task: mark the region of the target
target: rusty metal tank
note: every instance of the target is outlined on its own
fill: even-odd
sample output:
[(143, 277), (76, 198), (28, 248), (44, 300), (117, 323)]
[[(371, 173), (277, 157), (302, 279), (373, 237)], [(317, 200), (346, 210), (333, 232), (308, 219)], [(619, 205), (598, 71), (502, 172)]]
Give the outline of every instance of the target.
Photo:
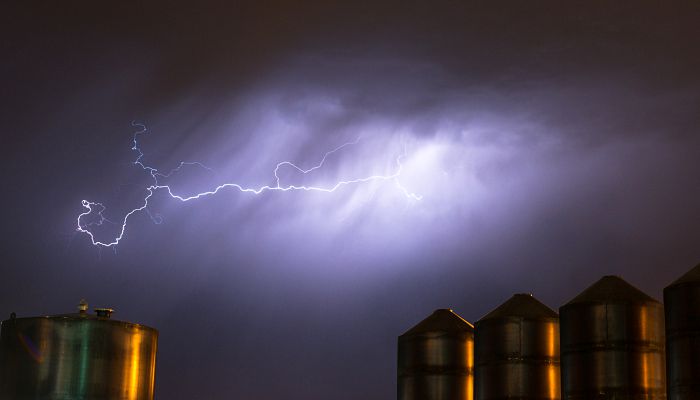
[(473, 400), (473, 359), (474, 329), (471, 324), (449, 309), (439, 309), (398, 338), (398, 400)]
[(475, 400), (517, 399), (522, 400), (552, 400), (561, 398), (560, 381), (559, 322), (558, 314), (529, 294), (517, 294), (475, 323)]
[(589, 399), (646, 400), (666, 399), (665, 372), (665, 343), (663, 307), (660, 303), (617, 276), (605, 276), (560, 308), (562, 387), (563, 398), (567, 400)]
[(3, 321), (0, 334), (0, 398), (18, 400), (96, 400), (152, 400), (154, 396), (155, 366), (158, 334), (157, 330), (143, 325), (111, 319), (112, 309), (96, 309), (96, 314), (87, 313), (87, 303), (81, 302), (78, 313), (61, 315), (21, 318), (12, 315), (10, 319)]
[(667, 376), (668, 396), (669, 400), (691, 400), (700, 399), (700, 264), (676, 280), (664, 289), (667, 355)]

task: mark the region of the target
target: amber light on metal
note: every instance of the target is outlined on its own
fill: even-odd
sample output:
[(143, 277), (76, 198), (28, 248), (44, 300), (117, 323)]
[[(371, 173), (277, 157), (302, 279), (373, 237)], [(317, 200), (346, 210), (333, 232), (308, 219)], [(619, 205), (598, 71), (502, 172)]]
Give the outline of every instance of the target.
[(87, 304), (81, 303), (78, 313), (52, 316), (24, 318), (13, 317), (3, 322), (0, 337), (0, 398), (18, 400), (152, 400), (154, 396), (155, 371), (158, 331), (147, 326), (110, 319), (112, 309), (100, 309), (100, 315), (87, 314)]

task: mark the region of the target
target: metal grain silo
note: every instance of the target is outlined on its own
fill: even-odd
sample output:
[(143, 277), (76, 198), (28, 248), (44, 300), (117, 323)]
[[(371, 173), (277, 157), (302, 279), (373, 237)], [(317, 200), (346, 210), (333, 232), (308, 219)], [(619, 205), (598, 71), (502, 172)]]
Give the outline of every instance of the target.
[(560, 308), (562, 387), (563, 398), (569, 400), (579, 399), (652, 400), (666, 398), (665, 376), (664, 333), (664, 317), (662, 305), (655, 300), (616, 276), (605, 276), (568, 303)]
[(39, 317), (19, 318), (12, 315), (10, 319), (3, 321), (0, 334), (0, 398), (18, 400), (96, 400), (152, 400), (154, 395), (155, 364), (158, 333), (155, 329), (142, 325), (110, 319), (111, 309), (96, 309), (97, 315), (87, 313), (87, 304), (81, 303), (80, 313)]
[(664, 295), (667, 349), (667, 375), (668, 395), (670, 400), (695, 400), (700, 399), (700, 264), (694, 268), (664, 289)]
[(528, 400), (561, 399), (560, 382), (559, 318), (556, 313), (529, 294), (516, 294), (500, 306), (475, 323), (475, 387), (477, 400), (513, 399)]
[(398, 338), (398, 400), (473, 400), (473, 359), (474, 327), (450, 309), (439, 309)]

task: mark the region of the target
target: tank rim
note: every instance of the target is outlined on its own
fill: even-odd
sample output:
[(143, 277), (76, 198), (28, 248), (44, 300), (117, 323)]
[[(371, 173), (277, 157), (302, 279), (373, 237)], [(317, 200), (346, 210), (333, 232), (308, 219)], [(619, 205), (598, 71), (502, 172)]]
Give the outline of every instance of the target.
[(104, 323), (108, 323), (115, 325), (127, 326), (127, 327), (153, 331), (157, 334), (159, 330), (147, 325), (114, 319), (102, 318), (89, 314), (83, 315), (77, 313), (73, 314), (66, 314), (25, 317), (17, 317), (13, 319), (7, 319), (2, 321), (2, 325), (8, 324), (14, 321), (43, 320), (60, 320), (72, 322), (91, 321), (96, 321)]
[(505, 321), (511, 321), (546, 322), (556, 322), (558, 323), (560, 319), (559, 316), (555, 317), (537, 317), (515, 316), (501, 316), (487, 319), (478, 320), (474, 323), (475, 328), (480, 325), (487, 324), (492, 323), (490, 324), (499, 323)]
[[(663, 307), (663, 303), (653, 298), (649, 300), (610, 300), (606, 301), (598, 300), (584, 301), (573, 303), (567, 303), (559, 307), (559, 310), (570, 308), (591, 306), (594, 305), (621, 305), (644, 306), (656, 306)], [(561, 310), (558, 314), (561, 315)]]

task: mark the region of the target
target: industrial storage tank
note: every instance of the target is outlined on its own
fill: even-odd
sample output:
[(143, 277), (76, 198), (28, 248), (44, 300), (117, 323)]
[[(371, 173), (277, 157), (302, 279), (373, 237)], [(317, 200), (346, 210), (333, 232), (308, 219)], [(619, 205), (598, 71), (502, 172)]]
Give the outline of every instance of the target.
[(660, 303), (616, 276), (605, 276), (569, 302), (560, 308), (562, 384), (563, 398), (567, 400), (590, 399), (610, 399), (620, 400), (643, 399), (647, 400), (666, 399), (664, 350), (665, 344), (663, 307)]
[(525, 400), (561, 399), (560, 380), (559, 322), (558, 314), (528, 294), (516, 294), (500, 306), (475, 323), (475, 380), (476, 400), (515, 399)]
[(700, 399), (700, 264), (694, 268), (664, 289), (664, 298), (666, 322), (667, 366), (667, 377), (668, 395), (670, 400), (693, 400)]
[(473, 400), (473, 359), (474, 329), (471, 324), (449, 309), (439, 309), (398, 338), (398, 400)]
[(81, 302), (78, 313), (38, 317), (18, 318), (14, 314), (7, 320), (3, 321), (0, 334), (0, 398), (18, 400), (152, 400), (154, 395), (155, 370), (158, 330), (142, 325), (111, 319), (112, 309), (96, 309), (96, 314), (87, 313), (87, 303)]

